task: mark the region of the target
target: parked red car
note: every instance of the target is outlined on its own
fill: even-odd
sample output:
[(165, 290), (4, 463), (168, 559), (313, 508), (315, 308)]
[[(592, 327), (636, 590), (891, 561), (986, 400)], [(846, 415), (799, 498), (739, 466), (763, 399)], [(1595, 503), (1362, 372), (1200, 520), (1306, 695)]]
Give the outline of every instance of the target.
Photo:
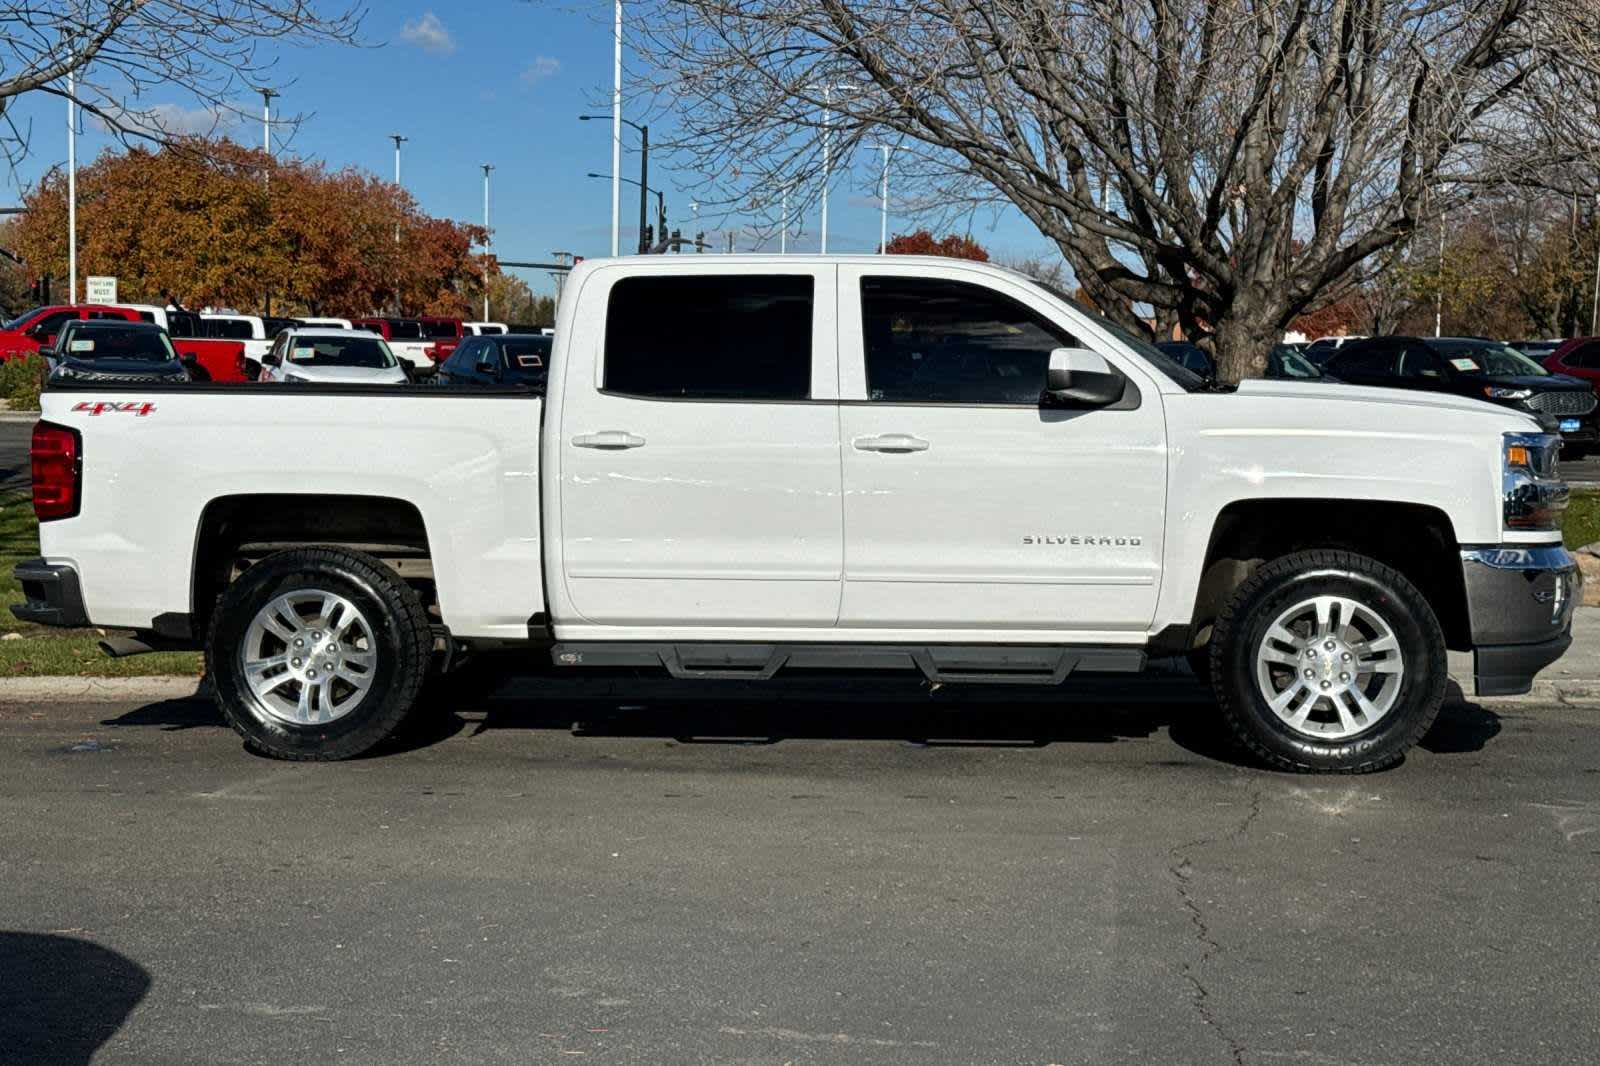
[(129, 309), (112, 306), (87, 304), (83, 305), (54, 305), (35, 308), (0, 326), (0, 361), (37, 353), (41, 347), (49, 347), (63, 322), (73, 319), (118, 319), (128, 321), (140, 321), (139, 316)]
[(438, 365), (450, 357), (467, 334), (462, 320), (438, 317), (425, 317), (420, 319), (425, 338), (430, 342), (425, 349), (426, 354)]
[(1600, 337), (1580, 337), (1566, 340), (1541, 361), (1544, 367), (1552, 372), (1580, 378), (1594, 384), (1600, 384)]

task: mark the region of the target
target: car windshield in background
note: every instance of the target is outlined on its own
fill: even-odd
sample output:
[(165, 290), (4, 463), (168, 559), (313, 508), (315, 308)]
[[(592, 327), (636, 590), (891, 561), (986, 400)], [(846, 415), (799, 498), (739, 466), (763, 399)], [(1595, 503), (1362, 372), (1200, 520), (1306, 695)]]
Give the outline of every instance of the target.
[(40, 312), (42, 308), (35, 308), (24, 312), (1, 326), (0, 330), (11, 332), (18, 331)]
[(421, 323), (422, 328), (426, 337), (431, 339), (446, 338), (453, 338), (457, 336), (456, 326), (450, 322), (430, 321)]
[(76, 330), (69, 338), (66, 351), (59, 354), (80, 360), (115, 359), (134, 361), (167, 362), (177, 358), (164, 331), (149, 329), (97, 328)]
[(406, 340), (422, 339), (423, 335), (422, 324), (415, 320), (392, 320), (389, 324), (391, 339)]
[(1276, 345), (1270, 354), (1268, 371), (1270, 376), (1292, 379), (1319, 379), (1324, 376), (1323, 372), (1293, 348), (1286, 345)]
[(1427, 343), (1449, 361), (1457, 372), (1470, 376), (1510, 377), (1517, 376), (1549, 376), (1550, 372), (1537, 362), (1507, 346), (1491, 342), (1471, 341), (1432, 340)]
[(370, 336), (332, 337), (307, 337), (293, 337), (290, 343), (288, 358), (291, 363), (301, 366), (311, 366), (388, 369), (397, 365), (397, 361), (382, 339)]

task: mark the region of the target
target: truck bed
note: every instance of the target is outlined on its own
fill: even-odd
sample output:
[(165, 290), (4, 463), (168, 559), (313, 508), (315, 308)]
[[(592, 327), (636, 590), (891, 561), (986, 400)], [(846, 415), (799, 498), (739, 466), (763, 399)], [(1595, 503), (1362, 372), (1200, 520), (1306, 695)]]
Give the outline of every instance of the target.
[(544, 610), (539, 503), (539, 434), (543, 398), (526, 390), (416, 386), (246, 385), (49, 387), (42, 396), (42, 419), (80, 432), (84, 477), (79, 515), (40, 525), (42, 555), (74, 562), (83, 576), (83, 596), (97, 624), (151, 630), (154, 617), (194, 612), (191, 574), (207, 509), (233, 500), (268, 510), (290, 496), (386, 497), (415, 508), (429, 534), (441, 622), (461, 637), (525, 639), (530, 617)]

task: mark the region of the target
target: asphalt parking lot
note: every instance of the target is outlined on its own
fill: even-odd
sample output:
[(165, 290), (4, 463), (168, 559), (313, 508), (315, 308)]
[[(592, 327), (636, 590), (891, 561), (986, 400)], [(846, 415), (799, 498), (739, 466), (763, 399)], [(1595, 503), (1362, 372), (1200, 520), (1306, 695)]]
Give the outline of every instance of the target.
[(0, 1060), (23, 1063), (531, 1063), (1550, 1063), (1600, 1060), (1594, 948), (1600, 937), (1600, 748), (1594, 710), (1564, 706), (1452, 707), (1400, 769), (1355, 779), (1295, 777), (1240, 766), (1210, 724), (1206, 704), (1173, 688), (1137, 704), (1103, 690), (1081, 702), (977, 695), (932, 707), (920, 693), (851, 690), (756, 703), (740, 695), (624, 705), (607, 696), (489, 703), (447, 693), (409, 742), (380, 756), (332, 766), (279, 764), (248, 755), (205, 702), (0, 706)]

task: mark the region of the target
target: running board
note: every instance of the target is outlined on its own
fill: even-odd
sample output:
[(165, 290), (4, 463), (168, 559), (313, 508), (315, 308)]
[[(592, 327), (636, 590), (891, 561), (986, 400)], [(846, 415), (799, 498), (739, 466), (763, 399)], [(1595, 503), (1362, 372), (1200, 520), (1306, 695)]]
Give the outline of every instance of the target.
[(783, 670), (839, 670), (918, 671), (931, 683), (1057, 685), (1073, 672), (1142, 672), (1147, 658), (1142, 648), (1111, 646), (815, 644), (559, 642), (551, 647), (552, 662), (559, 667), (660, 667), (678, 679), (769, 680)]

